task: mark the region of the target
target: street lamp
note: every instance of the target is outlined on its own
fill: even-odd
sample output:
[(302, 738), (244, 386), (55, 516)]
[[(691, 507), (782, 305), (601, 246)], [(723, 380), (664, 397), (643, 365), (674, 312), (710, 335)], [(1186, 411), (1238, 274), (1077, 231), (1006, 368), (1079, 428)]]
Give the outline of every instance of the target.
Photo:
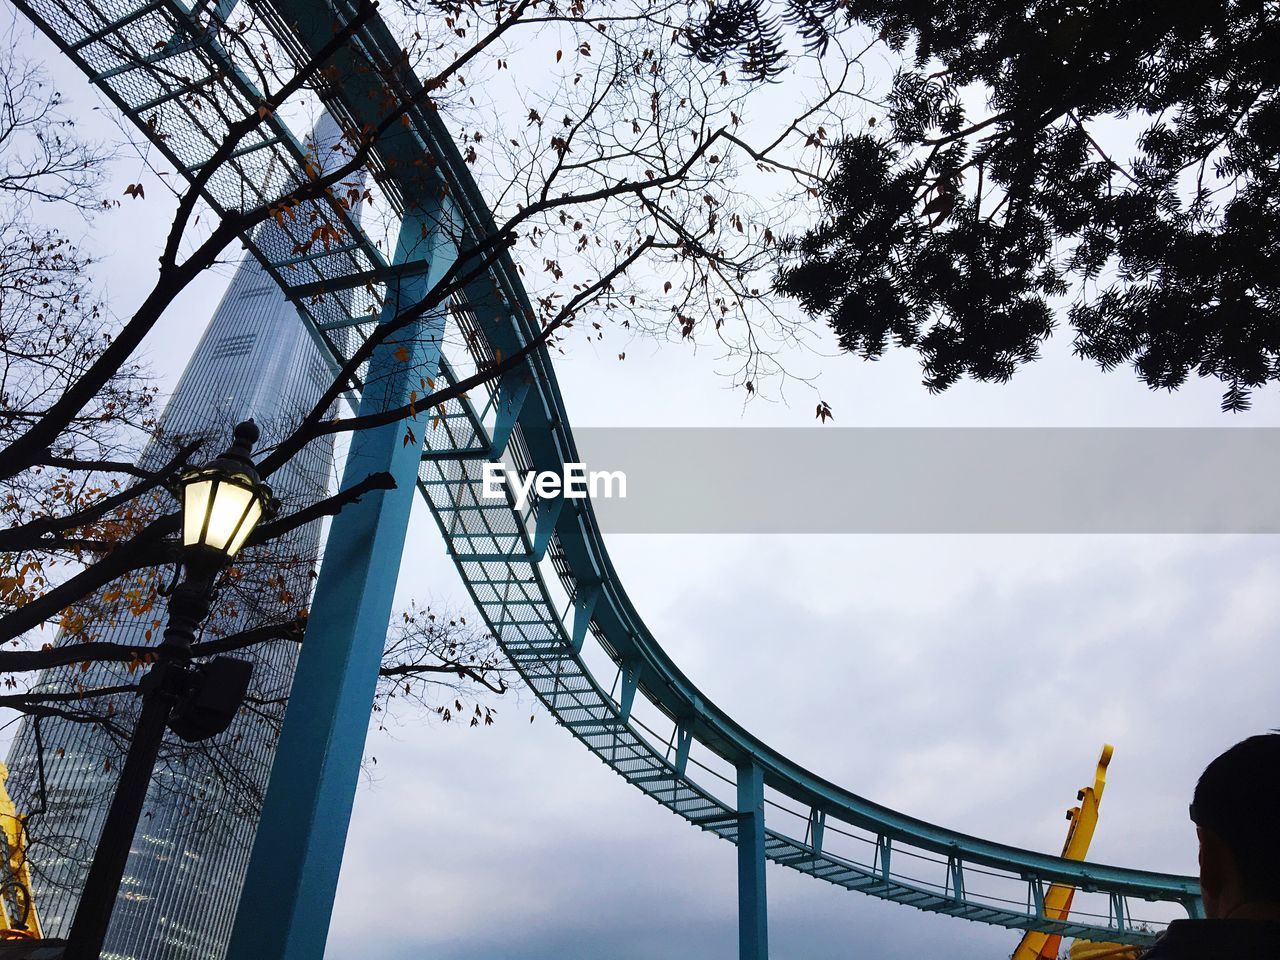
[(183, 505), (183, 544), (186, 549), (230, 557), (238, 551), (267, 508), (270, 493), (261, 482), (249, 455), (252, 445), (260, 433), (251, 419), (236, 427), (233, 447), (206, 467), (188, 472), (180, 480)]
[(209, 613), (216, 576), (243, 545), (261, 519), (275, 511), (270, 489), (261, 481), (249, 455), (260, 433), (252, 419), (235, 426), (233, 446), (207, 465), (187, 472), (179, 480), (182, 505), (181, 564), (186, 576), (169, 594), (169, 618), (154, 666), (140, 681), (142, 708), (75, 915), (64, 956), (65, 960), (98, 960), (166, 727), (190, 743), (217, 735), (229, 726), (247, 691), (253, 663), (224, 656), (199, 664), (190, 663), (191, 650), (199, 625)]

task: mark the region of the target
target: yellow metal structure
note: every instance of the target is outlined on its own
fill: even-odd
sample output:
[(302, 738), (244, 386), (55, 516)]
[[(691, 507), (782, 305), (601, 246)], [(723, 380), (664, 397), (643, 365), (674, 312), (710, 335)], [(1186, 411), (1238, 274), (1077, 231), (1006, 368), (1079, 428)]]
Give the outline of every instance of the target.
[(5, 787), (9, 772), (4, 764), (0, 762), (0, 940), (14, 940), (41, 939), (42, 935), (34, 902), (31, 892), (30, 877), (26, 854), (25, 821), (18, 813)]
[(1137, 960), (1145, 950), (1141, 947), (1130, 945), (1082, 940), (1075, 940), (1069, 951), (1069, 960)]
[[(1067, 859), (1081, 861), (1085, 858), (1098, 821), (1100, 800), (1105, 786), (1106, 771), (1113, 754), (1113, 745), (1105, 744), (1096, 771), (1094, 784), (1078, 792), (1079, 805), (1068, 810), (1066, 815), (1070, 825), (1061, 856)], [(1025, 934), (1012, 956), (1012, 960), (1057, 960), (1062, 937), (1033, 931)], [(1044, 912), (1047, 919), (1067, 920), (1075, 891), (1074, 887), (1063, 884), (1053, 884), (1047, 889), (1044, 899)], [(1111, 958), (1112, 954), (1084, 954), (1077, 959), (1074, 948), (1071, 953), (1072, 960), (1100, 960), (1104, 957)], [(1088, 944), (1092, 947), (1118, 947), (1112, 944)], [(1121, 960), (1121, 954), (1114, 954), (1116, 960)]]

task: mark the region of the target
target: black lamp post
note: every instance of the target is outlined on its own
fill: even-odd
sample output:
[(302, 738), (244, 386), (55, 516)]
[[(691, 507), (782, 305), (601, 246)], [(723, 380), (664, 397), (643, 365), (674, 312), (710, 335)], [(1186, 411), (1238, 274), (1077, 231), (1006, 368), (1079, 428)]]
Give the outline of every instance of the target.
[(250, 662), (222, 656), (201, 664), (190, 664), (191, 648), (199, 625), (208, 614), (216, 576), (241, 547), (259, 521), (274, 508), (270, 490), (260, 479), (249, 455), (260, 431), (251, 419), (236, 426), (232, 447), (205, 467), (190, 471), (180, 479), (183, 521), (181, 562), (186, 576), (169, 597), (169, 618), (161, 644), (156, 648), (157, 662), (140, 682), (142, 708), (69, 935), (64, 960), (98, 960), (166, 727), (188, 742), (206, 739), (226, 730), (245, 696), (253, 666)]

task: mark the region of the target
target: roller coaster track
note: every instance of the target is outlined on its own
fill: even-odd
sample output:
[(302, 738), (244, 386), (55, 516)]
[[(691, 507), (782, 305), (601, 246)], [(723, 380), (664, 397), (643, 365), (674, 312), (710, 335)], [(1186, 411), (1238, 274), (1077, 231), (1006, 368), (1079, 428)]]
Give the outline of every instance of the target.
[[(734, 788), (745, 770), (761, 777), (766, 791), (764, 855), (775, 862), (844, 888), (929, 911), (1022, 930), (1139, 944), (1149, 942), (1173, 912), (1201, 916), (1198, 884), (1189, 877), (1071, 861), (951, 831), (878, 805), (820, 778), (767, 746), (704, 697), (647, 630), (614, 571), (589, 501), (531, 500), (524, 508), (480, 496), (483, 465), (498, 458), (519, 469), (555, 470), (579, 458), (549, 356), (539, 349), (520, 372), (489, 384), (483, 396), (448, 402), (423, 451), (418, 482), (478, 609), (525, 680), (557, 721), (629, 783), (702, 830), (737, 843), (740, 815)], [(209, 160), (231, 123), (257, 107), (262, 95), (206, 23), (229, 15), (228, 5), (190, 7), (178, 0), (16, 0), (18, 5), (141, 130), (181, 175), (191, 179)], [(394, 267), (345, 212), (321, 198), (325, 215), (342, 223), (348, 236), (339, 245), (304, 253), (308, 206), (279, 230), (244, 237), (250, 249), (294, 302), (335, 364), (345, 360), (372, 328), (378, 289)], [(430, 154), (468, 236), (481, 237), (493, 230), (492, 216), (444, 124), (432, 110), (413, 108), (406, 133), (379, 145), (374, 167), (390, 197), (407, 206), (421, 186), (398, 174)], [(508, 357), (534, 336), (531, 308), (513, 262), (504, 256), (449, 311), (471, 348), (443, 361), (441, 376), (449, 383), (499, 351)], [(283, 121), (271, 115), (209, 182), (203, 196), (220, 213), (243, 210), (277, 199), (301, 182), (302, 148)], [(245, 0), (295, 66), (305, 62), (352, 12), (317, 0)], [(425, 102), (416, 78), (400, 65), (398, 43), (377, 16), (360, 30), (349, 56), (367, 58), (417, 103)], [(357, 74), (348, 64), (342, 89), (326, 95), (325, 107), (348, 124), (365, 122)], [(1046, 917), (1043, 894), (1052, 883), (1067, 883), (1080, 891), (1069, 919)], [(1135, 916), (1131, 904), (1164, 903), (1160, 917)]]

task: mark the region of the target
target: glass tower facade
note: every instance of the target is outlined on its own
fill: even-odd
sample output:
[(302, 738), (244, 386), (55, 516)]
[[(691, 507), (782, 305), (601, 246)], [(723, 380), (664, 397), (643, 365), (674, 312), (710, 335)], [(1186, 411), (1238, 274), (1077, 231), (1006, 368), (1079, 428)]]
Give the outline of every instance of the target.
[[(222, 960), (257, 825), (256, 809), (266, 787), (275, 747), (275, 729), (258, 710), (246, 706), (227, 732), (208, 742), (200, 757), (175, 750), (157, 767), (102, 956), (111, 960)], [(283, 435), (318, 399), (333, 375), (296, 310), (255, 259), (247, 256), (238, 268), (161, 418), (160, 437), (209, 437), (200, 455), (210, 459), (228, 445), (234, 423), (252, 416), (264, 431), (258, 448)], [(120, 748), (101, 727), (48, 716), (37, 722), (23, 719), (9, 753), (9, 788), (20, 811), (28, 813), (34, 893), (46, 936), (66, 936), (114, 788)], [(296, 612), (310, 597), (311, 569), (319, 555), (321, 526), (318, 520), (272, 543), (271, 552), (292, 559), (271, 575), (272, 591), (227, 591), (216, 603), (223, 634)], [(324, 497), (331, 486), (333, 445), (330, 438), (315, 441), (269, 480), (286, 509)], [(278, 704), (287, 696), (297, 656), (297, 643), (280, 640), (240, 653), (256, 664), (249, 697)], [(83, 672), (78, 666), (47, 671), (37, 681), (44, 689), (69, 690), (135, 682), (122, 665), (98, 664)], [(162, 608), (125, 616), (96, 629), (94, 639), (141, 646), (158, 643)], [(120, 725), (131, 725), (137, 698), (119, 699)], [(159, 461), (170, 448), (157, 441), (144, 453), (144, 461)]]

